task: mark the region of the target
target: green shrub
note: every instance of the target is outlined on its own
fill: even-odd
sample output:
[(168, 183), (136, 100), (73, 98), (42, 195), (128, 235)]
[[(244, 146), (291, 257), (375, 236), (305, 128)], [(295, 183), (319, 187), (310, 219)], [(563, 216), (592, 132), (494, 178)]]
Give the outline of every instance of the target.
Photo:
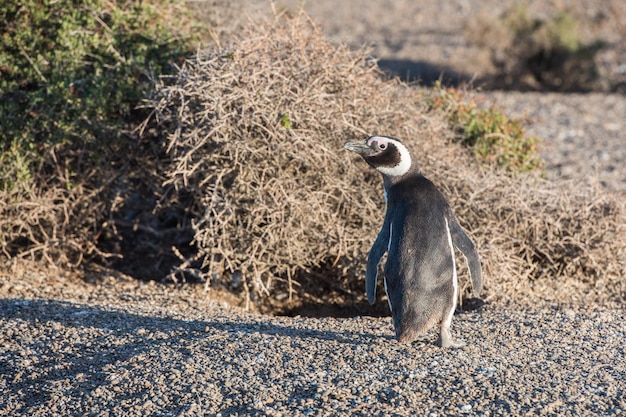
[[(103, 241), (120, 241), (120, 227), (112, 221), (125, 206), (129, 195), (140, 195), (136, 188), (153, 186), (160, 181), (154, 179), (158, 143), (138, 139), (133, 131), (147, 113), (140, 109), (142, 101), (152, 89), (152, 79), (167, 71), (187, 54), (183, 32), (190, 29), (183, 3), (166, 0), (150, 2), (113, 0), (0, 1), (0, 256), (42, 258), (57, 266), (79, 265), (83, 259), (96, 255), (101, 259), (121, 252), (115, 244), (103, 245)], [(153, 189), (144, 193), (154, 197)]]
[[(126, 139), (121, 134), (144, 116), (135, 110), (149, 87), (149, 74), (159, 75), (185, 53), (183, 41), (165, 22), (176, 21), (167, 14), (177, 12), (177, 6), (169, 0), (147, 3), (137, 1), (70, 0), (51, 1), (28, 0), (17, 2), (0, 2), (0, 21), (3, 27), (0, 42), (0, 113), (3, 119), (0, 134), (0, 189), (20, 188), (19, 181), (31, 181), (33, 172), (42, 169), (43, 176), (54, 176), (71, 188), (71, 178), (79, 169), (77, 164), (95, 164)], [(84, 155), (85, 149), (92, 149), (92, 154)]]
[(448, 121), (454, 129), (460, 133), (459, 139), (462, 144), (471, 148), (474, 154), (484, 163), (497, 166), (512, 172), (522, 172), (536, 169), (541, 167), (541, 161), (537, 155), (538, 138), (527, 136), (521, 121), (507, 117), (502, 111), (494, 105), (486, 109), (480, 108), (476, 102), (465, 97), (462, 90), (451, 88), (444, 88), (438, 82), (429, 93), (428, 102), (431, 108), (444, 112)]

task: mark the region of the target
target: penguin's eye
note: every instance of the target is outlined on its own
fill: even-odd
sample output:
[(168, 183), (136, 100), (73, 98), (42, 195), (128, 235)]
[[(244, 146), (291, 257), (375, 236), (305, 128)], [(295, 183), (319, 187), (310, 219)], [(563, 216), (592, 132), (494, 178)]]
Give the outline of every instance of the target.
[(385, 150), (387, 148), (387, 144), (385, 143), (379, 143), (378, 146), (380, 150)]

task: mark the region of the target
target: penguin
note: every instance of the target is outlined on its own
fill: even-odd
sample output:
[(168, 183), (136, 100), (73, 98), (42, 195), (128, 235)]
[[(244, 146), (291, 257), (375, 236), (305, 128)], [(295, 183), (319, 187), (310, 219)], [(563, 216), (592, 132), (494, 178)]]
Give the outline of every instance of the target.
[(386, 211), (382, 227), (368, 254), (366, 273), (366, 292), (369, 303), (374, 304), (376, 297), (376, 285), (381, 258), (387, 251), (387, 259), (384, 269), (384, 284), (397, 340), (402, 343), (411, 343), (436, 324), (440, 325), (438, 343), (441, 347), (456, 348), (464, 346), (465, 342), (452, 338), (450, 328), (458, 297), (458, 284), (454, 246), (462, 252), (468, 264), (474, 294), (479, 297), (482, 287), (482, 276), (480, 259), (474, 244), (457, 221), (447, 200), (431, 181), (422, 175), (418, 166), (413, 160), (407, 147), (396, 138), (375, 135), (361, 141), (352, 141), (345, 143), (344, 148), (358, 154), (372, 167), (379, 171), (383, 178)]

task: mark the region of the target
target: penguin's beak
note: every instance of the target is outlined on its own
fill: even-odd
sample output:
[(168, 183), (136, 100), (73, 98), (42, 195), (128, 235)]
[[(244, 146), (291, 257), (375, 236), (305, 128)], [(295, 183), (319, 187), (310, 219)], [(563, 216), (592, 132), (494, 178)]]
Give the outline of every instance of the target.
[(367, 145), (367, 141), (349, 141), (344, 144), (344, 149), (354, 152), (363, 156), (368, 156), (374, 153), (375, 151)]

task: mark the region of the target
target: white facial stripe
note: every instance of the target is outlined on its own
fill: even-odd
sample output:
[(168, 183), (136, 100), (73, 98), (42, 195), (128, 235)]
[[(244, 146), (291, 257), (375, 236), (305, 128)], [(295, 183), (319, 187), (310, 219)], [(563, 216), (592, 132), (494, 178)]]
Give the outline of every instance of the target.
[(377, 168), (380, 172), (384, 174), (392, 177), (405, 175), (409, 170), (411, 168), (412, 162), (410, 154), (407, 148), (401, 143), (395, 140), (388, 138), (382, 138), (389, 143), (393, 143), (398, 150), (400, 154), (400, 163), (392, 167), (386, 167), (382, 166)]
[(444, 218), (448, 240), (449, 245), (450, 247), (453, 265), (453, 284), (454, 292), (452, 306), (450, 311), (447, 317), (442, 323), (442, 327), (450, 328), (457, 301), (458, 293), (458, 279), (456, 269), (454, 248), (450, 231), (448, 223), (448, 219)]

